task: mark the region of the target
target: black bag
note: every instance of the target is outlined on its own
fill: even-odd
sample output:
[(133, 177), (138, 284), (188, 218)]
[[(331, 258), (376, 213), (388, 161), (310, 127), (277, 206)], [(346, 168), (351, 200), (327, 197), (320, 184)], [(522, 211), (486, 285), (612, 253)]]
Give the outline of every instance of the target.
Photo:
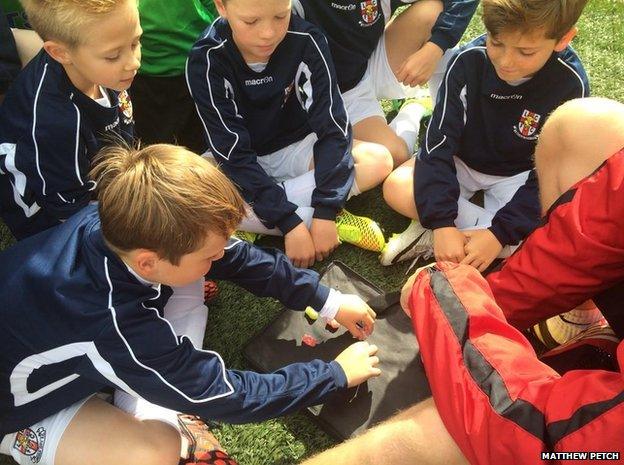
[[(382, 375), (367, 381), (357, 388), (351, 388), (333, 397), (325, 404), (308, 409), (323, 429), (342, 440), (349, 438), (375, 424), (392, 416), (397, 412), (431, 396), (430, 390), (419, 354), (418, 344), (413, 333), (410, 320), (399, 306), (399, 292), (386, 294), (342, 263), (333, 261), (322, 274), (322, 282), (342, 292), (360, 295), (378, 314), (374, 332), (368, 339), (369, 343), (378, 345)], [(305, 318), (305, 313), (285, 309), (282, 313), (248, 343), (244, 351), (245, 356), (255, 370), (262, 372), (271, 372), (287, 364), (315, 359), (331, 360), (355, 340), (343, 329), (333, 333), (325, 329), (325, 322), (320, 318), (314, 322)], [(312, 336), (319, 342), (314, 348), (302, 343), (302, 337), (307, 334)]]

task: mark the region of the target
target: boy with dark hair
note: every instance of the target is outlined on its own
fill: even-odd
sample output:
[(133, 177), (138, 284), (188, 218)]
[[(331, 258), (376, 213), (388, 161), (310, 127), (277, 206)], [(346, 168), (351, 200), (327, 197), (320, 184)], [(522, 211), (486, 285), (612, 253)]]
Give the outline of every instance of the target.
[[(556, 2), (548, 0), (483, 0), (483, 20), (488, 32), (460, 49), (450, 61), (418, 161), (411, 160), (390, 175), (384, 185), (384, 198), (393, 209), (414, 219), (407, 230), (391, 239), (381, 256), (382, 264), (387, 265), (433, 252), (436, 259), (469, 264), (483, 272), (496, 257), (505, 255), (537, 226), (540, 213), (532, 157), (542, 125), (550, 113), (565, 101), (589, 95), (588, 79), (579, 58), (569, 44), (577, 31), (575, 25), (587, 0)], [(469, 200), (478, 191), (483, 191), (483, 208)]]
[(64, 221), (91, 201), (94, 184), (88, 178), (91, 160), (101, 147), (119, 139), (131, 142), (133, 129), (132, 107), (125, 90), (130, 86), (140, 64), (140, 28), (136, 0), (24, 0), (23, 4), (33, 27), (43, 40), (43, 49), (22, 72), (6, 96), (0, 114), (0, 215), (18, 240)]
[[(281, 252), (263, 250), (229, 237), (244, 214), (244, 203), (230, 181), (208, 161), (183, 148), (167, 145), (157, 145), (138, 150), (116, 147), (105, 148), (91, 176), (98, 184), (98, 205), (89, 205), (63, 223), (22, 241), (0, 255), (0, 306), (3, 320), (0, 377), (0, 450), (25, 465), (33, 460), (43, 465), (132, 463), (174, 465), (180, 460), (181, 446), (177, 412), (236, 423), (261, 421), (321, 402), (331, 393), (378, 375), (376, 347), (364, 342), (355, 343), (330, 363), (319, 360), (290, 365), (269, 375), (227, 369), (218, 353), (201, 349), (205, 325), (188, 325), (203, 308), (202, 287), (195, 284), (205, 276), (230, 280), (261, 296), (272, 296), (292, 308), (303, 310), (308, 305), (346, 325), (355, 336), (372, 330), (374, 314), (360, 299), (346, 299), (334, 310), (328, 308), (331, 290), (320, 284), (317, 272), (295, 269)], [(114, 407), (93, 395), (104, 387), (116, 388)]]

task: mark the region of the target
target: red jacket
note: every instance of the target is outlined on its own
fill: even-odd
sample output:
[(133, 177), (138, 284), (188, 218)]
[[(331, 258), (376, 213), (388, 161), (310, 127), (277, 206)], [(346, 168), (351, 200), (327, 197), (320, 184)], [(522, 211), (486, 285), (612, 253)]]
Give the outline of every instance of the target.
[[(464, 454), (472, 464), (511, 465), (553, 463), (583, 463), (591, 461), (590, 452), (612, 452), (617, 463), (624, 463), (624, 376), (620, 373), (595, 370), (573, 371), (561, 376), (538, 360), (531, 346), (521, 333), (507, 322), (486, 281), (473, 267), (439, 262), (435, 267), (423, 270), (416, 281), (408, 303), (426, 371), (437, 408), (446, 427)], [(587, 457), (568, 462), (565, 458), (551, 453), (588, 452)], [(624, 369), (624, 344), (619, 344), (618, 355), (620, 370)]]

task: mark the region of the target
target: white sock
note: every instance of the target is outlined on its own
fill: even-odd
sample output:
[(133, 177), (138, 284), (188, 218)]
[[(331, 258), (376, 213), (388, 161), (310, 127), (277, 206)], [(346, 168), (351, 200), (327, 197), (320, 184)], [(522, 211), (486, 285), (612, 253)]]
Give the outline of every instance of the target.
[(189, 285), (182, 287), (174, 287), (172, 295), (163, 309), (163, 315), (165, 319), (169, 321), (176, 335), (187, 335), (195, 347), (199, 349), (203, 348), (203, 342), (206, 326), (208, 313), (208, 309), (204, 303), (204, 278), (203, 278)]
[(420, 104), (408, 104), (401, 109), (393, 120), (389, 124), (390, 128), (401, 138), (405, 141), (410, 154), (414, 152), (418, 137), (420, 126), (420, 122), (425, 111), (425, 110)]
[[(261, 221), (251, 207), (247, 206), (247, 214), (240, 223), (237, 229), (250, 232), (274, 236), (283, 236), (282, 232), (277, 227), (268, 229)], [(297, 215), (301, 218), (309, 229), (313, 218), (314, 208), (310, 207), (298, 207), (296, 211)]]

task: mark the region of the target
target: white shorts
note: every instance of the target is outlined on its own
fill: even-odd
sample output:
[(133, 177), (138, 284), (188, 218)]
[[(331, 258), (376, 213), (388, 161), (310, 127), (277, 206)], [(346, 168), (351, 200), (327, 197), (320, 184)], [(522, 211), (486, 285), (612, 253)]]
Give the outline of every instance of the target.
[[(257, 157), (257, 162), (269, 176), (279, 183), (295, 178), (313, 169), (313, 154), (314, 145), (318, 139), (315, 133), (311, 133), (301, 140), (270, 154)], [(218, 161), (209, 149), (201, 155), (218, 166)]]
[(258, 156), (257, 161), (267, 174), (278, 183), (300, 176), (313, 169), (313, 153), (314, 145), (318, 139), (315, 133), (311, 133), (303, 139), (268, 155)]
[(493, 215), (511, 200), (519, 188), (525, 184), (531, 171), (525, 171), (512, 176), (498, 176), (481, 173), (469, 167), (458, 157), (454, 157), (458, 183), (460, 187), (460, 196), (464, 199), (468, 200), (478, 191), (483, 191), (484, 209)]
[[(343, 98), (351, 124), (355, 124), (364, 119), (375, 116), (386, 117), (378, 99), (402, 99), (417, 96), (418, 87), (409, 87), (398, 81), (389, 63), (385, 45), (385, 34), (379, 41), (369, 60), (365, 74), (359, 83), (353, 88), (343, 94)], [(435, 102), (438, 88), (445, 72), (448, 62), (456, 49), (454, 48), (446, 51), (441, 60), (429, 83), (429, 90), (433, 101)]]
[(29, 427), (15, 433), (5, 435), (0, 444), (0, 454), (9, 455), (20, 465), (30, 465), (34, 464), (45, 465), (54, 465), (55, 456), (60, 439), (77, 412), (90, 397), (88, 397), (52, 415)]

